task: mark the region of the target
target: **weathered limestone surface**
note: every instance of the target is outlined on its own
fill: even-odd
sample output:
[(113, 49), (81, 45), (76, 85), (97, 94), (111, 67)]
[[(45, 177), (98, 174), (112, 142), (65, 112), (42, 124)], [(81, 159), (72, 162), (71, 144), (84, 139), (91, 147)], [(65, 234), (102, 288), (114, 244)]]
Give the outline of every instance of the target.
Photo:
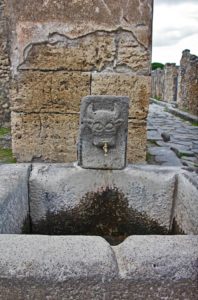
[(30, 170), (30, 165), (26, 164), (10, 165), (2, 164), (0, 167), (0, 233), (7, 233), (11, 234), (22, 233), (23, 229), (28, 223), (29, 214), (28, 191), (28, 182)]
[(8, 28), (7, 19), (5, 13), (5, 9), (6, 1), (4, 0), (0, 0), (0, 126), (6, 126), (6, 127), (10, 125), (10, 110), (9, 91), (10, 69), (10, 65), (8, 49)]
[(87, 0), (82, 2), (81, 0), (73, 0), (66, 3), (64, 0), (52, 2), (45, 2), (38, 0), (33, 2), (29, 0), (15, 1), (10, 2), (10, 8), (15, 14), (12, 26), (16, 28), (15, 40), (18, 46), (16, 53), (13, 49), (13, 64), (17, 67), (24, 59), (29, 49), (33, 45), (39, 43), (48, 42), (48, 40), (55, 32), (55, 36), (61, 35), (64, 41), (64, 37), (75, 40), (80, 37), (86, 37), (86, 35), (100, 31), (108, 33), (119, 30), (127, 33), (132, 36), (127, 43), (134, 43), (136, 47), (145, 48), (145, 50), (151, 50), (151, 40), (152, 4), (152, 0), (144, 0), (140, 3), (138, 0), (130, 1), (117, 0), (119, 1), (109, 0), (106, 2), (97, 0), (93, 1)]
[[(160, 299), (167, 297), (171, 299), (192, 300), (196, 299), (197, 293), (198, 258), (197, 213), (197, 174), (180, 168), (169, 168), (149, 166), (131, 166), (122, 171), (87, 170), (76, 166), (61, 164), (33, 164), (31, 169), (30, 165), (0, 165), (0, 232), (5, 234), (0, 234), (0, 299), (45, 299), (46, 295), (54, 299), (75, 299), (130, 299), (135, 298)], [(123, 216), (122, 204), (127, 201), (126, 210), (134, 208), (138, 211), (144, 212), (160, 224), (169, 227), (175, 219), (177, 226), (189, 236), (179, 235), (154, 235), (130, 236), (122, 243), (117, 246), (110, 246), (102, 237), (84, 236), (76, 236), (12, 235), (7, 233), (21, 233), (22, 225), (30, 212), (33, 223), (33, 228), (26, 228), (26, 232), (34, 233), (35, 227), (35, 217), (40, 218), (46, 217), (48, 222), (50, 213), (52, 218), (56, 215), (58, 211), (71, 210), (79, 204), (86, 204), (81, 212), (82, 221), (91, 212), (97, 212), (97, 207), (101, 208), (99, 200), (94, 207), (94, 195), (107, 192), (106, 188), (115, 191), (113, 201), (116, 205), (116, 224)], [(60, 214), (58, 219), (54, 219), (56, 229), (63, 228), (68, 220)], [(88, 220), (95, 219), (100, 228), (101, 224), (97, 214), (90, 214)], [(50, 225), (43, 222), (45, 235)], [(108, 219), (112, 219), (114, 210), (109, 211)], [(70, 219), (75, 220), (75, 209)], [(144, 215), (140, 215), (143, 223)], [(85, 192), (85, 198), (81, 199)], [(116, 197), (121, 201), (117, 202)]]
[(135, 76), (130, 73), (122, 74), (124, 73), (104, 73), (98, 74), (94, 73), (92, 76), (91, 94), (95, 95), (99, 94), (106, 95), (127, 96), (130, 98), (129, 107), (129, 119), (144, 120), (146, 119), (148, 111), (149, 98), (150, 92), (150, 77), (144, 76)]
[(176, 64), (172, 63), (166, 63), (164, 69), (164, 89), (163, 100), (168, 102), (172, 102), (177, 100), (177, 88), (178, 70)]
[(12, 146), (15, 152), (15, 156), (19, 162), (24, 161), (44, 161), (57, 162), (55, 161), (64, 162), (66, 161), (71, 162), (77, 160), (77, 150), (76, 148), (78, 132), (79, 114), (75, 113), (66, 114), (58, 113), (20, 113), (12, 112), (11, 116), (12, 132)]
[[(0, 269), (2, 270), (0, 278), (20, 279), (30, 277), (39, 280), (43, 279), (47, 281), (62, 282), (68, 279), (73, 278), (79, 279), (86, 277), (91, 279), (95, 277), (101, 280), (114, 277), (118, 274), (117, 266), (115, 262), (114, 254), (110, 246), (105, 240), (100, 237), (70, 236), (65, 237), (51, 236), (35, 236), (5, 235), (0, 237), (1, 242), (0, 247), (1, 258), (0, 259)], [(3, 252), (5, 248), (7, 251)], [(15, 255), (12, 254), (14, 250)]]
[[(113, 248), (117, 259), (119, 271), (122, 278), (133, 278), (145, 282), (150, 280), (157, 281), (163, 278), (163, 280), (171, 280), (176, 281), (189, 278), (197, 280), (197, 265), (196, 260), (198, 257), (198, 253), (196, 249), (198, 246), (198, 236), (134, 236), (130, 236), (121, 244)], [(185, 243), (185, 248), (181, 245)]]
[[(90, 73), (59, 71), (61, 72), (48, 72), (30, 71), (26, 71), (19, 75), (21, 80), (13, 82), (12, 96), (15, 100), (13, 103), (12, 109), (14, 112), (33, 113), (61, 113), (65, 114), (74, 113), (79, 113), (79, 108), (82, 97), (86, 96), (90, 91)], [(67, 129), (65, 127), (65, 132)]]
[(166, 63), (163, 70), (161, 69), (157, 69), (152, 71), (152, 97), (161, 100), (168, 102), (176, 101), (177, 99), (177, 90), (178, 70), (176, 64), (172, 63)]
[(156, 69), (151, 72), (152, 84), (152, 97), (160, 100), (164, 99), (164, 70), (160, 69)]
[(178, 90), (177, 99), (179, 107), (182, 109), (188, 110), (191, 113), (198, 116), (198, 57), (194, 55), (190, 54), (190, 50), (184, 50), (182, 54), (182, 59), (181, 57), (180, 65), (178, 83)]
[[(122, 202), (127, 200), (127, 212), (131, 208), (136, 211), (141, 213), (145, 213), (150, 219), (155, 220), (162, 226), (169, 230), (171, 223), (171, 215), (174, 189), (175, 179), (175, 169), (158, 168), (146, 167), (129, 167), (123, 170), (91, 170), (83, 169), (79, 167), (71, 166), (66, 167), (62, 164), (56, 164), (50, 165), (40, 164), (34, 165), (30, 178), (30, 206), (33, 232), (41, 228), (40, 224), (43, 224), (45, 230), (56, 215), (69, 214), (73, 209), (73, 218), (75, 218), (78, 211), (78, 207), (80, 207), (80, 217), (82, 222), (85, 214), (90, 214), (90, 221), (92, 217), (94, 204), (97, 198), (97, 194), (108, 190), (112, 190), (116, 197), (122, 199), (119, 206), (119, 213), (115, 208), (120, 217), (126, 213), (124, 209), (122, 212)], [(114, 204), (118, 205), (116, 201), (112, 197), (112, 210), (114, 210)], [(89, 199), (89, 204), (85, 201), (82, 199)], [(52, 223), (51, 226), (52, 232), (54, 229)], [(59, 230), (60, 222), (56, 229)], [(111, 203), (111, 199), (107, 200)]]
[[(26, 123), (22, 123), (23, 130), (27, 132), (31, 122), (31, 114), (44, 112), (48, 115), (52, 113), (63, 112), (67, 114), (79, 112), (80, 100), (83, 96), (94, 94), (107, 94), (123, 96), (129, 96), (131, 101), (130, 116), (136, 120), (146, 120), (150, 87), (149, 80), (151, 53), (152, 0), (134, 1), (113, 0), (103, 1), (96, 0), (92, 1), (88, 0), (84, 1), (77, 0), (67, 1), (23, 1), (10, 1), (7, 9), (15, 15), (11, 23), (12, 34), (11, 45), (11, 59), (13, 75), (12, 106), (12, 111), (16, 114), (27, 113), (30, 120)], [(25, 140), (23, 135), (18, 139), (15, 131), (16, 125), (12, 120), (13, 142), (13, 150), (19, 161), (29, 161), (30, 157), (28, 152), (23, 147)], [(139, 150), (139, 156), (131, 149), (129, 161), (145, 161), (145, 149), (137, 149), (140, 145), (133, 142), (134, 148)], [(60, 152), (48, 153), (48, 148), (45, 148), (46, 154), (50, 160), (59, 162)], [(32, 150), (34, 158), (40, 156), (37, 145)], [(69, 153), (64, 158), (64, 162), (73, 160)], [(67, 136), (67, 123), (61, 129)], [(62, 148), (65, 140), (61, 137), (58, 141)], [(43, 135), (41, 142), (47, 147), (47, 142)], [(71, 141), (67, 142), (72, 149), (75, 145)], [(138, 125), (142, 128), (146, 126), (144, 122)], [(145, 134), (142, 138), (143, 145), (145, 138)], [(76, 128), (79, 123), (76, 119)], [(96, 81), (101, 75), (101, 79)], [(101, 84), (105, 86), (103, 90)], [(77, 132), (73, 132), (74, 137)], [(36, 142), (36, 137), (32, 137)], [(44, 155), (41, 160), (45, 160)], [(131, 146), (129, 142), (129, 151)]]
[(146, 119), (148, 111), (148, 104), (150, 92), (150, 78), (147, 76), (134, 76), (129, 73), (123, 74), (101, 73), (103, 74), (92, 74), (92, 83), (91, 90), (92, 94), (119, 95), (128, 96), (130, 100), (129, 103), (129, 113), (128, 136), (128, 149), (127, 157), (129, 162), (141, 162), (145, 160), (146, 152)]
[(196, 299), (197, 293), (197, 255), (198, 241), (197, 236), (131, 236), (119, 246), (112, 247), (100, 237), (60, 236), (37, 236), (1, 235), (0, 240), (0, 299), (44, 299), (46, 296), (55, 299), (69, 299), (116, 299), (120, 300), (137, 298), (154, 299), (161, 299), (167, 297), (171, 299), (192, 300)]
[(175, 220), (177, 224), (182, 230), (185, 234), (198, 234), (198, 200), (197, 202), (198, 194), (198, 177), (193, 173), (185, 172), (179, 176), (178, 179), (178, 183), (176, 200), (175, 209)]
[(127, 154), (128, 160), (132, 163), (139, 162), (143, 162), (143, 158), (145, 158), (146, 149), (147, 145), (147, 138), (146, 121), (142, 121), (142, 122), (134, 120), (135, 119), (130, 119), (128, 125), (128, 143)]

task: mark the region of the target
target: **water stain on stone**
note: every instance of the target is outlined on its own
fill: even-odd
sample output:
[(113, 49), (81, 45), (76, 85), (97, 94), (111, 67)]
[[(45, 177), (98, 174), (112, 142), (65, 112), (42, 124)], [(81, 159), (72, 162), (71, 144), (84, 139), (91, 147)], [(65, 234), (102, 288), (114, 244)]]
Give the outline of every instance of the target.
[(171, 234), (184, 235), (185, 233), (178, 224), (175, 218), (173, 218), (173, 220)]
[(169, 234), (168, 230), (164, 227), (160, 226), (156, 221), (149, 218), (145, 213), (141, 213), (129, 207), (127, 198), (116, 188), (105, 188), (107, 189), (96, 192), (89, 192), (83, 197), (78, 206), (68, 211), (61, 211), (56, 214), (48, 212), (45, 219), (36, 224), (33, 224), (33, 233), (36, 234), (61, 235), (95, 235), (104, 237), (110, 244), (115, 245), (123, 241), (127, 236), (132, 235), (159, 234)]
[(23, 223), (22, 230), (21, 229), (22, 233), (23, 234), (27, 234), (31, 233), (31, 222), (29, 214), (25, 219)]

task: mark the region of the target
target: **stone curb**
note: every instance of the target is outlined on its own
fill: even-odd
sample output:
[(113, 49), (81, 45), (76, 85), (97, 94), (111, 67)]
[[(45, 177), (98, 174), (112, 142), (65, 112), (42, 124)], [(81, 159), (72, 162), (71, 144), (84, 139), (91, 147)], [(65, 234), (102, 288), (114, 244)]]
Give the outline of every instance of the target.
[(114, 254), (109, 244), (102, 237), (80, 236), (59, 236), (25, 235), (0, 235), (0, 278), (17, 279), (24, 279), (30, 278), (37, 281), (44, 279), (47, 281), (58, 282), (62, 282), (68, 279), (74, 278), (76, 279), (83, 278), (87, 279), (92, 278), (96, 278), (100, 280), (111, 279), (118, 275), (117, 265)]
[(132, 236), (127, 238), (124, 242), (117, 246), (111, 247), (102, 237), (80, 236), (52, 236), (0, 235), (0, 279), (9, 280), (13, 281), (26, 279), (37, 282), (41, 281), (50, 282), (64, 282), (71, 279), (83, 279), (87, 281), (94, 279), (98, 280), (102, 282), (112, 280), (127, 280), (147, 282), (152, 281), (165, 281), (196, 280), (198, 275), (198, 236)]
[(150, 102), (153, 103), (157, 104), (158, 105), (166, 107), (168, 112), (172, 113), (172, 114), (184, 119), (191, 122), (195, 122), (198, 123), (198, 117), (197, 117), (186, 112), (184, 112), (178, 109), (172, 107), (172, 105), (168, 103), (161, 101), (158, 100), (153, 98), (150, 98)]
[(180, 235), (174, 236), (160, 236), (153, 235), (149, 236), (129, 236), (124, 242), (117, 246), (113, 247), (114, 249), (118, 264), (120, 278), (146, 281), (155, 280), (169, 280), (174, 281), (188, 279), (196, 280), (198, 275), (198, 267), (197, 263), (198, 255), (198, 236), (184, 236)]

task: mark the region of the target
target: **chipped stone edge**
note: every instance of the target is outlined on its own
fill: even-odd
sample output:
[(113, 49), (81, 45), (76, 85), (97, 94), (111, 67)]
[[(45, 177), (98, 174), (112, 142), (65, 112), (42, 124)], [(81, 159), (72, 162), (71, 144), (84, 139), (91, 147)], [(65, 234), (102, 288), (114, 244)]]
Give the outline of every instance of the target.
[[(187, 280), (196, 281), (198, 274), (198, 255), (197, 251), (198, 243), (198, 236), (159, 236), (155, 235), (147, 236), (130, 236), (124, 242), (117, 246), (110, 246), (102, 237), (80, 236), (58, 236), (60, 237), (38, 235), (33, 237), (24, 235), (0, 235), (1, 250), (0, 257), (0, 280), (5, 280), (14, 282), (16, 280), (31, 280), (31, 282), (37, 282), (42, 281), (54, 283), (69, 280), (77, 280), (81, 279), (87, 281), (96, 279), (100, 282), (106, 282), (114, 280), (120, 280), (136, 282), (177, 282)], [(97, 254), (92, 251), (91, 242), (100, 245)], [(7, 248), (11, 252), (16, 253), (12, 256), (6, 255)], [(74, 256), (70, 255), (75, 252)], [(88, 272), (89, 269), (93, 271)], [(83, 249), (79, 245), (83, 246)]]

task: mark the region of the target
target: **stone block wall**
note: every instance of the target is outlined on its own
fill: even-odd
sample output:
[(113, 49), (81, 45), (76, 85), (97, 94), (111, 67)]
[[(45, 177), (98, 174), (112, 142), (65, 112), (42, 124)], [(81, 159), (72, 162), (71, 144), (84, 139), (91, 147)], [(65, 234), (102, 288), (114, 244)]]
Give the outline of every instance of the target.
[(8, 24), (5, 11), (5, 5), (6, 1), (4, 0), (0, 0), (0, 127), (3, 126), (7, 127), (10, 126), (10, 109), (9, 92), (10, 70), (10, 65), (8, 49)]
[(101, 1), (97, 0), (47, 1), (14, 0), (9, 3), (9, 9), (15, 16), (12, 20), (11, 28), (12, 32), (11, 53), (12, 75), (13, 79), (11, 95), (12, 101), (12, 121), (13, 151), (18, 161), (39, 161), (68, 162), (76, 160), (76, 146), (78, 131), (80, 101), (82, 97), (88, 95), (103, 94), (129, 96), (130, 100), (128, 149), (128, 161), (133, 162), (145, 161), (146, 145), (146, 121), (150, 92), (150, 77), (152, 22), (152, 0), (115, 1), (111, 0)]
[(161, 100), (168, 102), (176, 101), (177, 97), (177, 87), (178, 73), (178, 69), (175, 63), (166, 63), (163, 70), (161, 69), (157, 69), (152, 71), (152, 97)]
[(166, 65), (165, 63), (164, 74), (164, 92), (163, 99), (168, 102), (172, 102), (177, 100), (177, 87), (178, 73), (178, 69), (175, 63), (167, 63)]
[(160, 69), (155, 69), (157, 70), (153, 70), (151, 74), (152, 82), (152, 97), (158, 99), (164, 99), (164, 70)]
[(190, 50), (184, 50), (182, 54), (182, 59), (181, 57), (180, 65), (178, 83), (178, 90), (177, 99), (179, 107), (180, 108), (188, 111), (193, 114), (198, 116), (198, 57), (190, 53)]
[(159, 69), (152, 71), (152, 97), (154, 98), (163, 100), (169, 102), (177, 101), (179, 108), (188, 112), (194, 115), (198, 116), (198, 58), (196, 55), (192, 55), (189, 50), (184, 50), (182, 53), (182, 57), (180, 63), (180, 67), (178, 67), (173, 63), (169, 63), (165, 64), (164, 71)]

